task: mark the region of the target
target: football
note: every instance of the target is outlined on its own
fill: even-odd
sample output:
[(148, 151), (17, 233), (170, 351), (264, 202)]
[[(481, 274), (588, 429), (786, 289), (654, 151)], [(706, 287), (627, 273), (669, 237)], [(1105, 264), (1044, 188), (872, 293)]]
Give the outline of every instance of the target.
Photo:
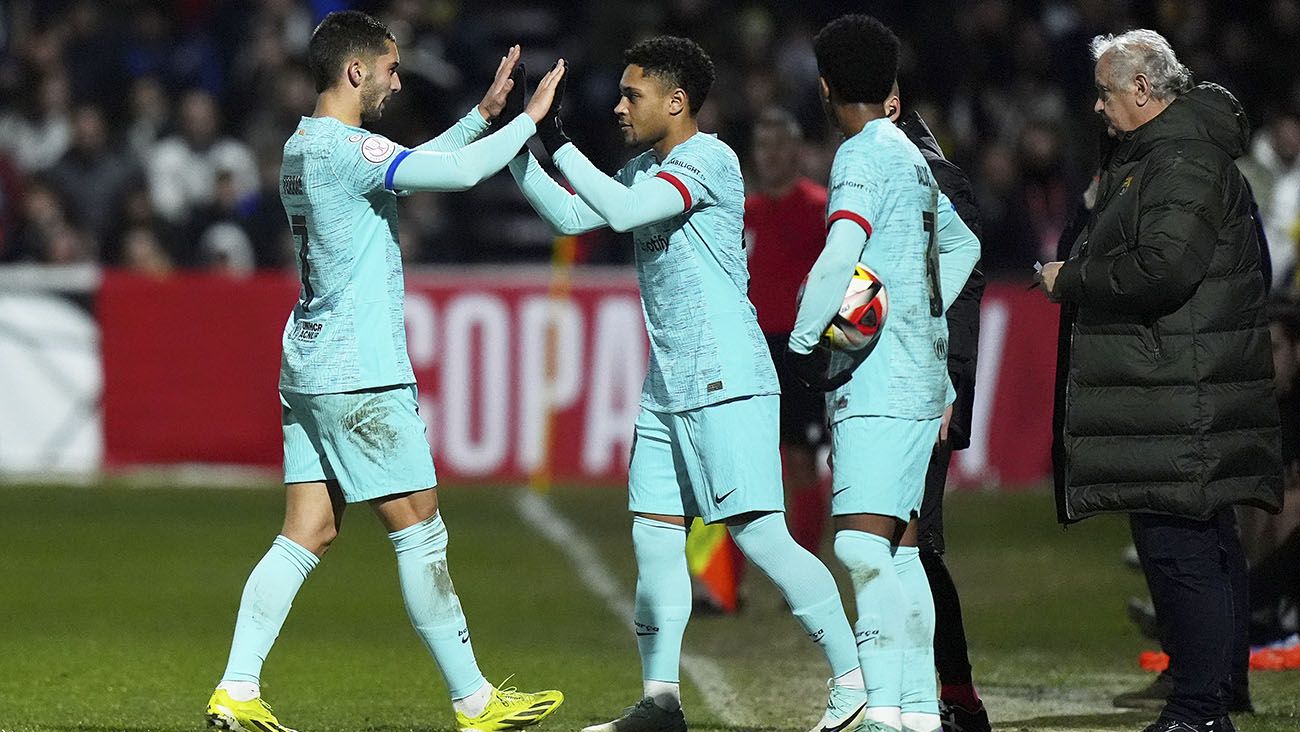
[(856, 267), (838, 313), (832, 320), (823, 336), (823, 342), (834, 351), (859, 352), (874, 346), (884, 325), (888, 310), (887, 293), (884, 284), (873, 270), (860, 262)]

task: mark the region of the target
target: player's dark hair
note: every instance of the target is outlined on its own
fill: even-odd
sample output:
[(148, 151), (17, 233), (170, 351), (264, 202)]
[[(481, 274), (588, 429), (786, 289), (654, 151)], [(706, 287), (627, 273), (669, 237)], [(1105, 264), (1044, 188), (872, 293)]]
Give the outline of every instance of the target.
[(686, 91), (690, 115), (694, 116), (698, 113), (710, 90), (715, 78), (714, 65), (705, 51), (695, 42), (689, 39), (672, 36), (659, 36), (636, 43), (624, 52), (625, 64), (641, 66), (645, 74), (653, 76), (673, 87), (678, 87)]
[(819, 72), (840, 102), (849, 103), (881, 103), (888, 97), (898, 73), (900, 50), (900, 41), (888, 27), (874, 17), (861, 14), (852, 14), (840, 17), (824, 26), (814, 38), (814, 49)]
[(344, 63), (352, 56), (371, 58), (384, 54), (386, 50), (386, 41), (397, 41), (386, 25), (368, 14), (358, 11), (349, 10), (329, 13), (315, 29), (309, 42), (307, 51), (309, 68), (318, 94), (333, 86)]

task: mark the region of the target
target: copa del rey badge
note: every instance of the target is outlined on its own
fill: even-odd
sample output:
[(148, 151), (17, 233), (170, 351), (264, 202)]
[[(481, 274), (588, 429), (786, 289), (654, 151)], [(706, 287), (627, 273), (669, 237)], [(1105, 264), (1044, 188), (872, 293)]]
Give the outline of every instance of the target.
[(375, 163), (380, 163), (391, 157), (395, 150), (395, 145), (389, 140), (381, 136), (376, 135), (372, 135), (363, 139), (361, 143), (361, 151), (364, 158), (370, 162)]

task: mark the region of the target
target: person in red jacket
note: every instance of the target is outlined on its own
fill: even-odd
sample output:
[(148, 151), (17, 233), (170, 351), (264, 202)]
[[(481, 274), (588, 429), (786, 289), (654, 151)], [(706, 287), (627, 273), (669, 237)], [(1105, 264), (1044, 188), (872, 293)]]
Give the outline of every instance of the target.
[(788, 373), (783, 356), (795, 320), (797, 292), (825, 244), (826, 188), (802, 175), (803, 134), (794, 116), (782, 109), (771, 108), (761, 113), (754, 128), (748, 179), (751, 191), (745, 202), (745, 234), (750, 276), (749, 297), (757, 311), (759, 324), (771, 349), (781, 388), (781, 439), (789, 521), (793, 537), (803, 546), (816, 554), (820, 545), (828, 509), (826, 487), (818, 476), (816, 461), (817, 449), (826, 442), (824, 395), (807, 389)]

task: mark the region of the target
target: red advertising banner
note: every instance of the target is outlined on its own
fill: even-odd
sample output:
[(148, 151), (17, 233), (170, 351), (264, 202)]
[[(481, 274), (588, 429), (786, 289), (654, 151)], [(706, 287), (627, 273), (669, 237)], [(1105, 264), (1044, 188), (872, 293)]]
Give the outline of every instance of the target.
[[(553, 280), (547, 268), (494, 268), (408, 272), (406, 308), (409, 352), (419, 385), (421, 406), (441, 480), (480, 482), (550, 481), (566, 484), (615, 484), (623, 482), (648, 351), (635, 279), (627, 270), (581, 270), (564, 280)], [(281, 331), (299, 286), (293, 278), (277, 274), (240, 279), (194, 274), (163, 280), (109, 272), (99, 293), (98, 314), (103, 339), (105, 456), (108, 466), (178, 463), (217, 463), (274, 467), (280, 463), (279, 404), (276, 389)], [(1048, 475), (1056, 309), (1018, 287), (992, 285), (985, 299), (974, 444), (954, 461), (954, 478), (964, 484), (1029, 484)]]

